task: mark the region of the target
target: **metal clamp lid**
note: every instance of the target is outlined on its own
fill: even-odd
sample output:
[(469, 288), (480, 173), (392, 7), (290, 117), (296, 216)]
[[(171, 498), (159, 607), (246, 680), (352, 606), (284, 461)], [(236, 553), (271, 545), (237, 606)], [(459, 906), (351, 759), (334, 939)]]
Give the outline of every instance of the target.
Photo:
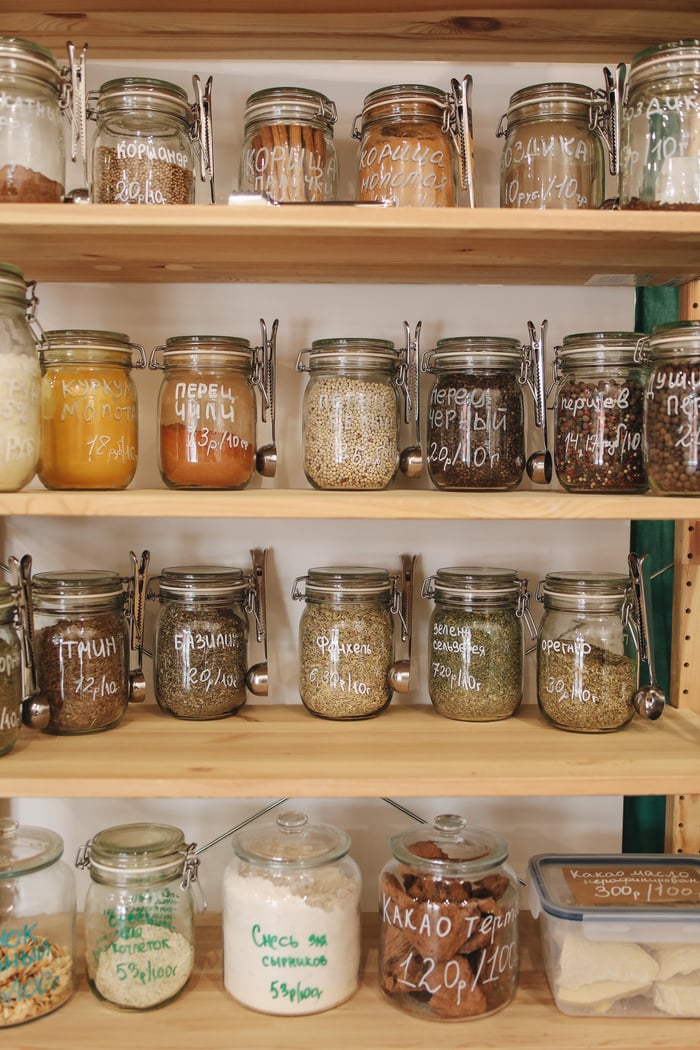
[(451, 92), (446, 96), (447, 104), (444, 117), (443, 129), (449, 133), (455, 145), (459, 160), (461, 188), (468, 192), (469, 207), (475, 207), (474, 189), (474, 161), (472, 107), (471, 103), (473, 82), (472, 76), (467, 74), (460, 81), (454, 77), (451, 81)]
[(59, 104), (62, 110), (69, 114), (71, 131), (71, 159), (74, 163), (79, 161), (84, 184), (87, 188), (88, 181), (87, 162), (87, 104), (86, 81), (86, 64), (87, 42), (83, 46), (78, 58), (73, 43), (69, 41), (67, 47), (69, 66), (62, 71), (63, 82)]
[(203, 91), (200, 77), (196, 73), (192, 78), (195, 100), (192, 109), (195, 119), (190, 132), (190, 137), (197, 143), (199, 151), (201, 181), (209, 181), (211, 204), (215, 203), (214, 157), (213, 136), (212, 93), (213, 77), (209, 76)]

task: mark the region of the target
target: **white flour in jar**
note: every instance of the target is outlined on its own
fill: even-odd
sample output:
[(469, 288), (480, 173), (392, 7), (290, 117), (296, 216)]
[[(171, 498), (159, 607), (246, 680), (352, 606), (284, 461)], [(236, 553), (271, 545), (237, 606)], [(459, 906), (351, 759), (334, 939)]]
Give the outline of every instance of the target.
[(232, 863), (225, 872), (223, 890), (224, 956), (224, 984), (229, 993), (242, 1004), (262, 1012), (287, 1015), (314, 1013), (329, 1009), (350, 997), (357, 989), (360, 951), (359, 881), (337, 866), (262, 876), (248, 865)]

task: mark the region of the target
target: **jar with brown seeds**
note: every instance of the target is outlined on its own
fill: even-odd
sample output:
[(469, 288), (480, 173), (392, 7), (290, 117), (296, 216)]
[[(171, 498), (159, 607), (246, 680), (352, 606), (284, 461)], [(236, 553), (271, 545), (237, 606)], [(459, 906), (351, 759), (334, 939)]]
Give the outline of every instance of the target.
[(606, 572), (550, 572), (538, 586), (537, 598), (543, 602), (545, 611), (539, 628), (537, 647), (537, 698), (540, 711), (552, 725), (568, 731), (598, 733), (620, 729), (629, 722), (635, 712), (633, 701), (638, 679), (638, 664), (628, 620), (631, 581), (629, 576)]
[(338, 186), (338, 166), (333, 131), (337, 116), (335, 104), (320, 92), (298, 87), (280, 87), (260, 90), (247, 98), (244, 116), (244, 141), (240, 162), (239, 191), (266, 194), (278, 202), (319, 202), (336, 199)]
[(652, 330), (650, 341), (651, 361), (646, 392), (644, 428), (644, 451), (650, 487), (654, 493), (661, 495), (691, 495), (700, 493), (700, 321), (684, 321), (659, 325)]

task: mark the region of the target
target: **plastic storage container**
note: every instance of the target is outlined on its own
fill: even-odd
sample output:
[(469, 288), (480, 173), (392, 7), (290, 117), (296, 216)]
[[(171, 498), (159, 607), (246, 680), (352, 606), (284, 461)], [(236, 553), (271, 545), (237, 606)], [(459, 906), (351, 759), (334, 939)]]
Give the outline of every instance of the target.
[[(577, 1016), (658, 1017), (700, 1017), (700, 858), (694, 856), (644, 855), (563, 855), (541, 854), (531, 858), (528, 870), (531, 912), (539, 925), (546, 973), (556, 1005), (563, 1013)], [(596, 1034), (593, 1028), (589, 1032), (594, 1043)]]
[(2, 406), (0, 417), (0, 491), (18, 491), (34, 477), (39, 457), (40, 431), (40, 397), (41, 373), (36, 339), (30, 326), (36, 304), (32, 283), (26, 283), (22, 271), (10, 264), (0, 262), (0, 402)]

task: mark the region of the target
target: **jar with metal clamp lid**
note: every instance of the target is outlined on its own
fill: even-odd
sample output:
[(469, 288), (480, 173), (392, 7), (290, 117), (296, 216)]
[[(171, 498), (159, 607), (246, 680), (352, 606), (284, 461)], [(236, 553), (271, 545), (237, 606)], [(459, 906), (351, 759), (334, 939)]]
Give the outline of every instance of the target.
[(191, 888), (196, 883), (199, 861), (194, 844), (186, 844), (180, 828), (154, 823), (134, 823), (107, 828), (97, 833), (78, 851), (76, 866), (89, 869), (91, 880), (86, 896), (84, 914), (86, 971), (89, 984), (99, 999), (118, 1007), (135, 1010), (160, 1006), (174, 999), (184, 988), (192, 972), (194, 960), (194, 911)]
[(97, 126), (91, 152), (91, 198), (93, 202), (132, 205), (194, 204), (196, 155), (199, 154), (201, 179), (209, 181), (212, 201), (214, 196), (210, 110), (211, 100), (211, 77), (203, 95), (198, 77), (193, 78), (196, 95), (195, 103), (191, 104), (184, 89), (173, 83), (146, 77), (123, 77), (106, 82), (88, 98), (88, 117), (96, 121)]
[(648, 368), (648, 338), (640, 332), (594, 332), (565, 336), (562, 346), (556, 346), (553, 373), (554, 399), (554, 462), (560, 484), (568, 491), (589, 492), (632, 493), (646, 491), (647, 483), (643, 446), (644, 402)]
[(124, 333), (86, 330), (54, 330), (45, 333), (45, 339), (40, 348), (41, 380), (41, 428), (39, 478), (48, 489), (124, 489), (132, 481), (138, 465), (138, 415), (137, 392), (131, 369), (144, 369), (146, 364), (143, 347), (130, 341)]
[(700, 208), (700, 39), (658, 44), (641, 51), (633, 58), (627, 74), (622, 103), (620, 138), (620, 207), (627, 209), (691, 210)]
[(376, 89), (365, 97), (362, 111), (353, 121), (352, 136), (360, 141), (356, 200), (362, 202), (389, 202), (402, 206), (433, 207), (467, 205), (474, 207), (471, 106), (472, 77), (466, 76), (461, 83), (453, 79), (451, 93), (436, 87), (416, 84), (399, 84)]
[(23, 684), (22, 645), (18, 629), (18, 617), (17, 602), (9, 584), (0, 583), (0, 756), (10, 752), (19, 737), (22, 722), (24, 693)]
[(34, 478), (39, 456), (40, 430), (40, 389), (41, 377), (39, 357), (37, 350), (41, 338), (33, 329), (37, 299), (33, 282), (26, 282), (21, 270), (7, 263), (0, 263), (0, 405), (0, 491), (17, 491)]
[(266, 194), (277, 202), (310, 202), (331, 201), (336, 198), (338, 186), (338, 164), (332, 129), (337, 120), (336, 105), (322, 93), (300, 87), (279, 87), (257, 91), (246, 99), (244, 119), (245, 136), (240, 163), (239, 189), (243, 192)]
[(700, 401), (700, 320), (661, 324), (654, 327), (649, 340), (650, 361), (645, 403), (644, 444), (646, 467), (651, 490), (658, 495), (693, 495), (700, 492), (700, 420), (698, 412)]
[(576, 209), (601, 207), (605, 198), (605, 156), (604, 143), (610, 146), (610, 174), (616, 173), (616, 158), (614, 148), (614, 104), (609, 72), (605, 70), (609, 85), (605, 91), (574, 83), (543, 83), (520, 89), (511, 96), (508, 109), (499, 122), (496, 136), (504, 138), (501, 164), (500, 207), (539, 209)]
[(429, 688), (430, 698), (437, 711), (446, 717), (467, 721), (487, 721), (504, 719), (514, 714), (521, 702), (523, 693), (524, 659), (523, 621), (527, 624), (532, 639), (536, 638), (536, 631), (529, 609), (528, 581), (518, 577), (514, 570), (488, 567), (453, 567), (440, 569), (424, 581), (421, 595), (435, 602), (428, 629)]

